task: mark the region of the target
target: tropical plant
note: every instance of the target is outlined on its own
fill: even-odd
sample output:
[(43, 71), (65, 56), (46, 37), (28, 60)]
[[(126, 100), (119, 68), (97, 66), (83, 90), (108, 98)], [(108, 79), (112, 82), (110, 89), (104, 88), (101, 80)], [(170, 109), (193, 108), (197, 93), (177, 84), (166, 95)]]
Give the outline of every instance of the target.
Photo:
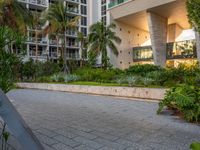
[(127, 75), (135, 74), (143, 76), (145, 76), (147, 73), (155, 71), (160, 71), (161, 69), (160, 67), (155, 65), (150, 64), (146, 64), (140, 65), (142, 64), (138, 64), (131, 66), (127, 69), (125, 71)]
[(68, 83), (80, 80), (80, 77), (76, 75), (67, 74), (69, 75), (65, 75), (64, 78), (64, 82)]
[(200, 88), (196, 86), (193, 86), (183, 85), (179, 87), (174, 87), (172, 88), (167, 92), (165, 97), (164, 100), (159, 103), (159, 108), (157, 112), (157, 113), (161, 113), (161, 112), (165, 106), (166, 106), (171, 109), (179, 112), (187, 121), (191, 121), (198, 122), (200, 121)]
[(199, 12), (200, 8), (200, 0), (187, 0), (186, 3), (188, 14), (189, 21), (191, 24), (195, 29), (196, 30), (199, 32), (200, 32), (200, 10)]
[(19, 57), (14, 54), (11, 53), (11, 48), (14, 42), (15, 44), (15, 45), (20, 47), (23, 41), (21, 34), (14, 31), (8, 27), (2, 26), (0, 26), (0, 87), (4, 92), (8, 92), (13, 86), (16, 74), (14, 67), (15, 69), (16, 63), (20, 62), (19, 61)]
[(18, 31), (23, 31), (24, 34), (26, 30), (26, 25), (30, 25), (30, 20), (31, 18), (30, 11), (19, 2), (16, 0), (1, 0), (0, 3), (0, 25), (3, 26), (8, 26), (13, 29), (16, 29)]
[(116, 56), (118, 55), (118, 51), (116, 46), (115, 43), (119, 44), (121, 43), (121, 39), (117, 36), (116, 37), (116, 33), (113, 31), (116, 27), (116, 25), (115, 24), (111, 24), (108, 26), (104, 26), (106, 25), (102, 22), (98, 22), (94, 24), (90, 27), (89, 42), (89, 51), (93, 51), (97, 54), (100, 55), (101, 53), (102, 57), (102, 61), (101, 59), (102, 67), (105, 69), (107, 69), (109, 58), (108, 60), (107, 52), (107, 48), (109, 48)]
[[(63, 56), (62, 55), (64, 63), (63, 69), (64, 67), (64, 73), (67, 73), (69, 71), (67, 65), (66, 55), (67, 51), (66, 47), (67, 43), (66, 34), (67, 30), (73, 28), (77, 25), (79, 18), (80, 17), (76, 17), (72, 19), (71, 19), (67, 16), (68, 14), (67, 10), (67, 6), (62, 3), (64, 3), (63, 0), (59, 1), (54, 4), (51, 4), (48, 10), (46, 15), (46, 19), (49, 20), (52, 29), (53, 29), (62, 33), (62, 35), (60, 36), (62, 40), (63, 54), (62, 52)], [(64, 36), (63, 34), (64, 32)]]
[(200, 143), (199, 142), (195, 142), (191, 144), (190, 147), (191, 150), (200, 150)]

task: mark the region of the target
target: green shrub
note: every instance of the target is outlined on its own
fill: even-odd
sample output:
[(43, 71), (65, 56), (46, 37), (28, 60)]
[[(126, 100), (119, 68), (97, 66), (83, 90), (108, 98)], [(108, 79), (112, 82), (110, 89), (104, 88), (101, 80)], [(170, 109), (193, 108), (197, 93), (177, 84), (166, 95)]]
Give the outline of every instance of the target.
[(111, 82), (114, 78), (115, 80), (116, 74), (115, 70), (104, 70), (100, 68), (93, 68), (85, 67), (83, 68), (78, 69), (72, 74), (75, 74), (79, 76), (80, 77), (82, 78), (80, 80), (84, 81), (88, 81), (103, 82)]
[(42, 77), (37, 78), (37, 80), (35, 81), (45, 83), (52, 82), (52, 79), (50, 77), (44, 76)]
[(130, 87), (131, 86), (141, 85), (141, 81), (142, 83), (141, 78), (140, 76), (129, 76), (128, 78), (127, 76), (127, 81)]
[(195, 142), (191, 144), (190, 147), (191, 150), (200, 150), (200, 143), (199, 142)]
[(38, 80), (37, 78), (43, 77), (45, 76), (49, 76), (53, 74), (58, 73), (60, 69), (58, 64), (57, 64), (53, 62), (48, 61), (44, 62), (34, 62), (33, 58), (28, 61), (23, 63), (22, 65), (21, 72), (22, 80), (29, 80), (33, 81), (34, 80)]
[(128, 83), (126, 79), (126, 77), (119, 77), (121, 78), (117, 78), (115, 81), (116, 83), (120, 85), (123, 84), (127, 84)]
[(53, 82), (63, 82), (64, 80), (63, 76), (60, 72), (59, 74), (55, 74), (50, 77)]
[(152, 78), (145, 77), (141, 79), (143, 80), (142, 81), (145, 86), (153, 85), (154, 81)]
[(70, 73), (69, 75), (65, 75), (64, 78), (64, 82), (68, 83), (80, 80), (80, 77), (76, 75), (71, 74), (73, 75), (71, 75)]
[(155, 71), (159, 71), (163, 69), (158, 66), (153, 65), (149, 64), (143, 64), (145, 65), (136, 64), (138, 65), (134, 65), (125, 70), (126, 74), (130, 75), (133, 74), (142, 75), (143, 76), (147, 73)]
[(180, 112), (187, 121), (191, 121), (198, 122), (200, 121), (200, 88), (196, 86), (182, 85), (182, 86), (171, 88), (167, 93), (164, 99), (164, 100), (159, 103), (159, 108), (157, 112), (160, 113), (163, 109), (166, 106), (174, 110), (176, 110)]
[(14, 84), (16, 77), (15, 66), (16, 68), (18, 61), (19, 63), (19, 59), (16, 55), (8, 53), (4, 51), (1, 51), (0, 49), (0, 87), (5, 93), (9, 91), (14, 85)]
[(146, 77), (152, 79), (153, 83), (152, 81), (152, 84), (163, 86), (166, 81), (170, 80), (170, 73), (166, 70), (159, 70), (161, 71), (156, 71), (150, 72), (146, 74)]

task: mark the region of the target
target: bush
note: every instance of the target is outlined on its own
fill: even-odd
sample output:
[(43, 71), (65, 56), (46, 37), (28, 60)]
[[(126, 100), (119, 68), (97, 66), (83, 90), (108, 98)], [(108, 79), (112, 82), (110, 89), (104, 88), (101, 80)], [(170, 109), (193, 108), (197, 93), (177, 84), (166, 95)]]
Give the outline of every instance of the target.
[(191, 150), (200, 150), (200, 143), (199, 142), (195, 142), (191, 144), (190, 147)]
[(24, 62), (22, 65), (21, 74), (23, 81), (24, 79), (27, 80), (38, 80), (37, 78), (43, 77), (45, 76), (49, 76), (53, 74), (58, 73), (60, 69), (58, 64), (57, 64), (53, 62), (48, 61), (44, 62), (34, 62), (34, 60), (32, 59), (28, 60), (30, 61)]
[(61, 74), (55, 74), (50, 77), (53, 82), (63, 82), (64, 80), (63, 75)]
[(137, 76), (129, 76), (131, 77), (127, 77), (127, 81), (129, 85), (130, 86), (134, 86), (142, 84), (141, 83), (141, 77)]
[(43, 76), (45, 77), (41, 77), (37, 78), (37, 80), (35, 81), (45, 83), (52, 82), (51, 78), (49, 77)]
[(200, 122), (200, 88), (196, 86), (182, 85), (184, 86), (175, 87), (170, 89), (167, 93), (164, 99), (164, 100), (159, 103), (159, 108), (157, 112), (160, 113), (162, 113), (161, 112), (165, 106), (173, 110), (175, 110), (182, 114), (184, 118), (188, 121)]
[(146, 77), (152, 79), (153, 82), (151, 83), (153, 84), (161, 86), (163, 86), (165, 82), (171, 79), (170, 77), (170, 73), (166, 70), (159, 70), (161, 71), (156, 71), (150, 72), (146, 74)]
[(5, 93), (9, 91), (14, 85), (14, 84), (16, 77), (17, 73), (15, 72), (18, 61), (19, 63), (19, 59), (16, 55), (8, 53), (4, 51), (0, 51), (0, 87)]
[(163, 69), (161, 67), (149, 64), (146, 64), (142, 65), (138, 64), (133, 66), (132, 66), (125, 70), (126, 74), (130, 75), (131, 74), (135, 74), (145, 76), (146, 74), (147, 73), (155, 71), (159, 71)]
[(78, 69), (72, 74), (75, 74), (79, 76), (80, 78), (81, 76), (80, 80), (84, 81), (88, 81), (103, 82), (108, 82), (110, 83), (114, 78), (115, 80), (116, 75), (117, 75), (115, 71), (116, 70), (104, 70), (100, 68), (93, 68), (86, 67)]
[(76, 75), (71, 74), (73, 75), (68, 74), (70, 75), (65, 75), (64, 78), (64, 82), (68, 83), (80, 80), (80, 77)]

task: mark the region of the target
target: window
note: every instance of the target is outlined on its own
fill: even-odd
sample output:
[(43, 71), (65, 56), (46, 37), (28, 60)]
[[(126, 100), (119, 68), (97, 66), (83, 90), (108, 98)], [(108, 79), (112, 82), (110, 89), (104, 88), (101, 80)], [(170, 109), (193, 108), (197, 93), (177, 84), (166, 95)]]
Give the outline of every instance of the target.
[(81, 3), (86, 4), (87, 4), (87, 1), (85, 0), (81, 0)]
[(81, 25), (86, 26), (87, 26), (87, 18), (85, 17), (81, 17)]
[(87, 15), (87, 7), (82, 5), (81, 5), (81, 14), (86, 15)]
[(84, 35), (85, 37), (87, 34), (87, 28), (83, 28), (82, 26), (81, 31)]

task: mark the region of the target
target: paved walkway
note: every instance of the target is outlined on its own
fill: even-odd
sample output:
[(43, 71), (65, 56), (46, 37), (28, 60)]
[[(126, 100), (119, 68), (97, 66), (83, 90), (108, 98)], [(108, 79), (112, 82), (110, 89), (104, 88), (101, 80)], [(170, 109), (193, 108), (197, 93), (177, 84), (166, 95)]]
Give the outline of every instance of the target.
[(156, 115), (156, 111), (158, 106), (157, 103), (126, 100), (118, 98), (69, 93), (34, 90), (27, 90), (21, 89), (19, 90), (13, 90), (8, 94), (20, 113), (47, 150), (126, 150), (188, 150), (190, 144), (194, 141), (200, 141), (200, 126), (188, 123), (166, 113), (162, 115)]

